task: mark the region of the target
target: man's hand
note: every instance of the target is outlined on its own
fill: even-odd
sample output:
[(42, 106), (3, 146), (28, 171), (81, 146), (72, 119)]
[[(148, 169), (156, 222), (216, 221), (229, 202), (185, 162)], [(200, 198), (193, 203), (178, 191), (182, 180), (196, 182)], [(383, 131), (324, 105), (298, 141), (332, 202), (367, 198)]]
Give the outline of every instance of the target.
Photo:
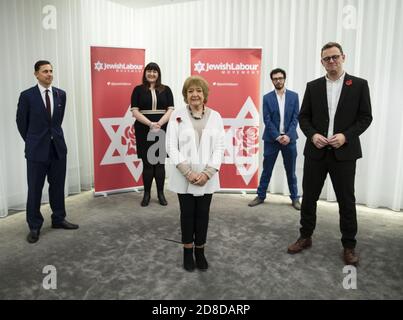
[(281, 135), (278, 140), (279, 143), (285, 146), (286, 144), (287, 146), (290, 142), (290, 140), (289, 136), (285, 135)]
[(321, 149), (325, 147), (325, 146), (329, 144), (329, 140), (325, 137), (320, 134), (317, 133), (313, 135), (312, 140), (313, 144), (319, 149)]
[(328, 141), (328, 142), (333, 148), (337, 149), (341, 147), (341, 146), (345, 144), (346, 140), (346, 139), (344, 135), (344, 134), (340, 133), (333, 135)]

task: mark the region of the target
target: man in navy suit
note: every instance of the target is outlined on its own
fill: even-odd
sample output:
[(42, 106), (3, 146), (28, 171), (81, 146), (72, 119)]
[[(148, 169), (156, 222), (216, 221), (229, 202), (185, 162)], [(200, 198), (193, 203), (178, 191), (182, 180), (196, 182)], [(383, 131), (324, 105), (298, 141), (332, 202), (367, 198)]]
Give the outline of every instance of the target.
[(264, 146), (264, 152), (263, 171), (261, 175), (260, 182), (257, 192), (257, 197), (247, 205), (252, 207), (263, 203), (264, 201), (274, 166), (279, 152), (281, 151), (289, 188), (292, 205), (296, 210), (300, 210), (300, 205), (297, 186), (297, 179), (295, 172), (297, 153), (296, 141), (298, 137), (296, 129), (298, 124), (299, 103), (298, 94), (285, 88), (286, 72), (279, 68), (271, 71), (270, 76), (275, 89), (264, 96), (263, 101), (263, 116), (265, 125), (265, 129), (263, 134)]
[(356, 167), (356, 160), (362, 157), (359, 137), (369, 126), (372, 121), (371, 104), (368, 84), (366, 80), (348, 74), (342, 69), (345, 58), (341, 45), (335, 42), (331, 42), (322, 47), (321, 54), (321, 62), (327, 72), (326, 76), (319, 78), (308, 83), (306, 89), (299, 117), (299, 125), (307, 138), (304, 151), (303, 196), (301, 211), (301, 226), (299, 239), (288, 247), (288, 253), (292, 254), (300, 252), (312, 245), (312, 237), (316, 224), (316, 213), (317, 203), (326, 177), (329, 172), (339, 206), (341, 240), (344, 250), (342, 255), (346, 265), (358, 265), (359, 259), (355, 252), (357, 227), (354, 186)]
[(30, 231), (27, 238), (28, 243), (34, 243), (38, 241), (41, 228), (44, 220), (40, 210), (42, 191), (46, 176), (49, 184), (49, 200), (52, 211), (52, 228), (77, 229), (78, 225), (73, 224), (64, 219), (66, 215), (64, 197), (64, 190), (66, 171), (66, 161), (67, 149), (61, 125), (63, 120), (66, 102), (66, 91), (51, 86), (53, 79), (53, 69), (50, 62), (42, 60), (35, 63), (34, 70), (39, 84), (22, 92), (19, 99), (16, 120), (19, 131), (25, 143), (25, 155), (27, 163), (28, 196), (26, 208), (27, 220)]

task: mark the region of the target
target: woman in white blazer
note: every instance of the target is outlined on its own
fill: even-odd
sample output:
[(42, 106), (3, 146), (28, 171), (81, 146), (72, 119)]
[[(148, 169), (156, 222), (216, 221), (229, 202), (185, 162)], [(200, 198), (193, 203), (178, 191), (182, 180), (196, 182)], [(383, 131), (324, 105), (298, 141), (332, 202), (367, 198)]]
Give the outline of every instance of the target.
[[(209, 267), (204, 254), (204, 246), (206, 242), (210, 207), (212, 194), (220, 188), (219, 176), (218, 172), (223, 158), (224, 148), (224, 128), (222, 119), (219, 113), (206, 106), (209, 91), (207, 82), (200, 76), (191, 76), (185, 80), (182, 91), (186, 107), (178, 109), (172, 113), (167, 129), (166, 148), (172, 165), (169, 177), (168, 189), (177, 193), (179, 198), (182, 241), (184, 248), (184, 260), (183, 265), (186, 271), (192, 271), (196, 268), (205, 271)], [(193, 244), (195, 258), (193, 258)]]

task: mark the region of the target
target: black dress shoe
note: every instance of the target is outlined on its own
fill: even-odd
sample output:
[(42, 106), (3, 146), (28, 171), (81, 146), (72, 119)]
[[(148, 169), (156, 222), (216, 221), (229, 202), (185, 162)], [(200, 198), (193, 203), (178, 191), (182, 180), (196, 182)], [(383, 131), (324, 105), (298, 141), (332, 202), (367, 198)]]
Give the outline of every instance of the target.
[(150, 201), (150, 192), (144, 192), (143, 198), (141, 204), (142, 207), (148, 206)]
[(53, 223), (52, 221), (52, 228), (59, 229), (66, 229), (71, 230), (80, 228), (79, 227), (79, 225), (71, 223), (66, 220), (61, 221), (63, 222), (57, 223)]
[(166, 205), (168, 204), (163, 192), (161, 191), (159, 191), (158, 194), (158, 198), (160, 205), (164, 206), (168, 206)]
[(39, 240), (39, 236), (40, 232), (39, 230), (31, 230), (27, 237), (27, 241), (30, 243), (34, 243), (38, 241)]

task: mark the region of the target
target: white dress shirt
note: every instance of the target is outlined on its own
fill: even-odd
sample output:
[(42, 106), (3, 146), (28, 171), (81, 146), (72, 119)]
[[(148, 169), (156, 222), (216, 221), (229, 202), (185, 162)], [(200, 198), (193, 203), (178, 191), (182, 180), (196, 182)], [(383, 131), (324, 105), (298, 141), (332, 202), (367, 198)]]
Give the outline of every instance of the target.
[(279, 108), (280, 116), (280, 123), (279, 130), (280, 134), (284, 134), (284, 126), (285, 108), (285, 103), (286, 91), (285, 89), (283, 95), (279, 95), (276, 89), (276, 95)]
[(49, 93), (48, 93), (50, 101), (51, 111), (51, 116), (53, 115), (54, 105), (53, 95), (52, 86), (51, 86), (48, 88), (43, 87), (42, 85), (38, 83), (38, 87), (40, 91), (44, 104), (46, 110), (46, 90), (49, 90)]
[(329, 123), (327, 139), (333, 136), (334, 134), (334, 119), (341, 93), (345, 76), (345, 72), (343, 72), (343, 73), (340, 77), (340, 78), (334, 81), (330, 79), (329, 79), (326, 74), (326, 85), (327, 97), (329, 117)]

